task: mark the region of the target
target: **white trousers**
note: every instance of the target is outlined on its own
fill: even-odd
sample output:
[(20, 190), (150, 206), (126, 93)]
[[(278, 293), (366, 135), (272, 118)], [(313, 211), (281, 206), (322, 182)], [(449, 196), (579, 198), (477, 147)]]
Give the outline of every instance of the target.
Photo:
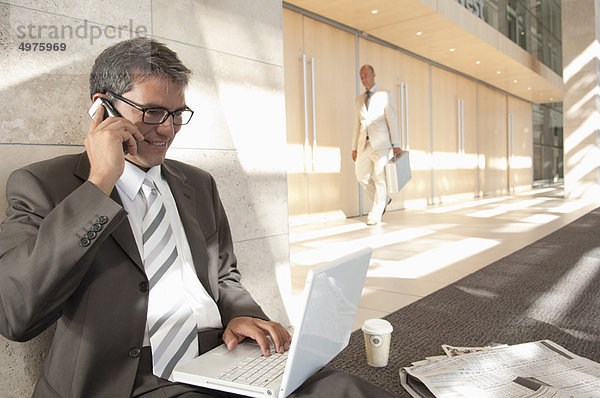
[(385, 174), (385, 166), (390, 158), (391, 153), (391, 149), (379, 150), (373, 149), (368, 141), (363, 151), (358, 154), (355, 164), (355, 171), (357, 179), (372, 201), (373, 205), (369, 213), (369, 217), (380, 218), (387, 202), (387, 188)]

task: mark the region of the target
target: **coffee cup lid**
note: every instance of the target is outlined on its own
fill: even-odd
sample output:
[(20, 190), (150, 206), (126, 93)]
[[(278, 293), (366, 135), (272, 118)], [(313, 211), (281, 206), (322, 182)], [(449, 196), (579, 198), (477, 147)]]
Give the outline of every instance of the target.
[(391, 323), (386, 320), (382, 319), (369, 319), (364, 322), (362, 327), (362, 331), (366, 333), (373, 334), (385, 334), (392, 333), (393, 329)]

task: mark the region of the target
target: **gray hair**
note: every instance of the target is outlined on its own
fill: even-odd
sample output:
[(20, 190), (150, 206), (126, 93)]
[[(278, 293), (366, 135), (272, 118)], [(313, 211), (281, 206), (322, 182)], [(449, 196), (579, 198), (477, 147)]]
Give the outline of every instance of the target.
[(183, 65), (176, 53), (168, 48), (165, 44), (143, 37), (139, 37), (117, 43), (105, 49), (96, 59), (90, 74), (90, 94), (91, 98), (95, 93), (105, 93), (111, 91), (119, 95), (131, 90), (134, 85), (152, 77), (168, 77), (183, 90), (187, 87), (191, 71)]

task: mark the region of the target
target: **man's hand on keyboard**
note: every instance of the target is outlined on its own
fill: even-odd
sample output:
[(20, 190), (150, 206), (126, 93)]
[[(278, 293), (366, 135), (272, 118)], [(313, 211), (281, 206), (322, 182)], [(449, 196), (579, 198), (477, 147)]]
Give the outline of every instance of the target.
[(278, 322), (270, 321), (265, 321), (257, 318), (245, 317), (236, 317), (231, 320), (227, 326), (223, 335), (223, 339), (229, 350), (234, 349), (244, 338), (248, 337), (254, 339), (259, 345), (264, 356), (270, 356), (270, 345), (267, 336), (270, 336), (275, 346), (276, 352), (281, 353), (288, 350), (291, 343), (291, 336), (287, 330)]

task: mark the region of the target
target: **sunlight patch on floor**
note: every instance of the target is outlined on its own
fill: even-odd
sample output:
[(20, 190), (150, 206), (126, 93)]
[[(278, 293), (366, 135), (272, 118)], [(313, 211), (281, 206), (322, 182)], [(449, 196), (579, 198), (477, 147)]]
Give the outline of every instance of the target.
[(338, 235), (346, 233), (365, 229), (370, 228), (365, 223), (357, 223), (334, 226), (329, 228), (315, 230), (301, 231), (290, 232), (290, 243), (296, 243), (309, 240), (322, 238), (334, 235)]
[[(329, 220), (307, 225), (290, 225), (290, 265), (292, 284), (292, 298), (287, 307), (298, 297), (310, 268), (343, 256), (364, 247), (372, 247), (374, 251), (368, 273), (368, 290), (370, 297), (368, 307), (359, 308), (357, 320), (389, 313), (390, 308), (398, 309), (409, 303), (484, 267), (558, 229), (595, 208), (599, 204), (583, 200), (571, 200), (563, 198), (560, 189), (536, 189), (527, 193), (523, 192), (513, 195), (505, 195), (419, 209), (391, 210), (385, 215), (381, 224), (375, 227), (365, 226), (365, 217)], [(548, 306), (550, 302), (541, 300), (537, 306)]]
[(407, 278), (416, 279), (440, 270), (496, 246), (500, 244), (500, 242), (488, 239), (472, 238), (467, 238), (454, 242), (447, 242), (424, 252), (407, 258), (402, 260), (387, 260), (374, 257), (371, 261), (371, 265), (368, 272), (368, 276)]
[(297, 253), (291, 253), (290, 258), (291, 262), (296, 265), (314, 265), (329, 261), (366, 247), (370, 247), (374, 249), (412, 240), (413, 239), (433, 234), (435, 231), (423, 228), (406, 228), (401, 230), (377, 235), (342, 241), (324, 244), (319, 241), (315, 241), (302, 245), (308, 249)]

